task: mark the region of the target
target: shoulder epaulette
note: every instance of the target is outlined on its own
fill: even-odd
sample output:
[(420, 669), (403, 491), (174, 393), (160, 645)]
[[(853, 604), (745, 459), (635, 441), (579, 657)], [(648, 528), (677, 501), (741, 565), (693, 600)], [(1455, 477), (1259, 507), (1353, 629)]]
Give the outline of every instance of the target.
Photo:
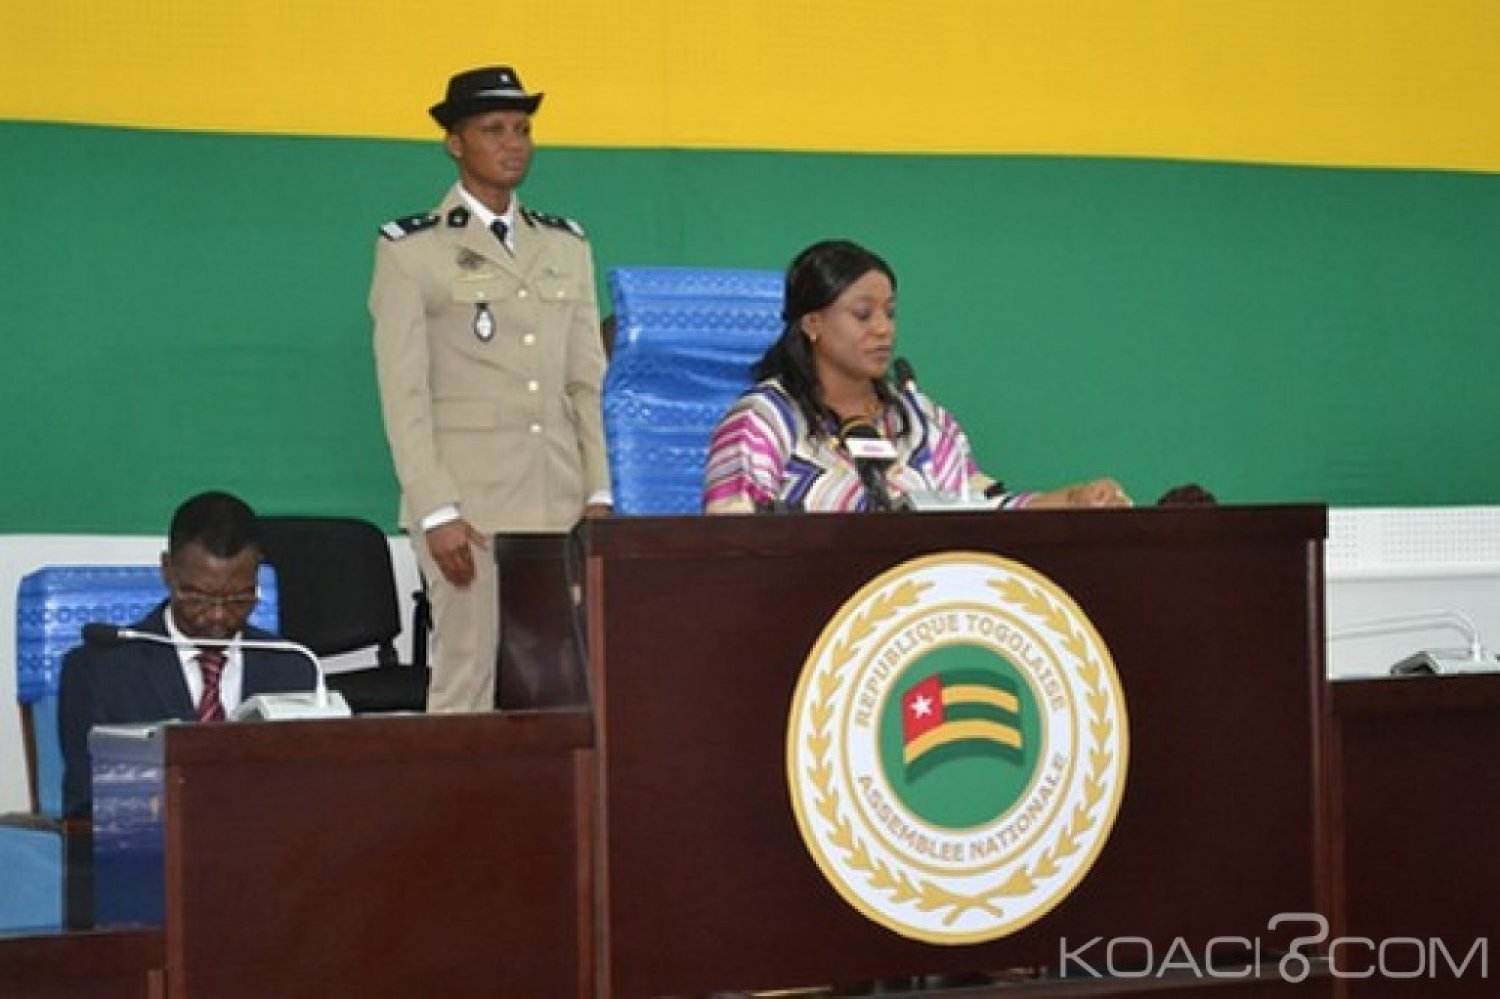
[(380, 231), (383, 237), (394, 241), (435, 226), (438, 221), (438, 215), (431, 213), (418, 213), (393, 220), (380, 227)]
[(531, 224), (564, 230), (581, 239), (585, 239), (586, 235), (582, 227), (574, 220), (566, 217), (544, 213), (528, 208), (523, 207), (522, 214)]

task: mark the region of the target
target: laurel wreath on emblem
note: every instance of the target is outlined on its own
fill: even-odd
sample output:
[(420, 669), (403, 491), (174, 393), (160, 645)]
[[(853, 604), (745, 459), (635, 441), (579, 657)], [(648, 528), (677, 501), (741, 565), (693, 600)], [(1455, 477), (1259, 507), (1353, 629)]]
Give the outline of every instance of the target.
[(913, 903), (922, 912), (949, 910), (942, 919), (949, 927), (970, 909), (983, 909), (1000, 919), (1004, 913), (996, 903), (999, 899), (1024, 895), (1034, 890), (1038, 879), (1056, 875), (1059, 863), (1079, 850), (1079, 838), (1098, 824), (1094, 811), (1106, 790), (1103, 773), (1113, 760), (1107, 742), (1115, 726), (1105, 712), (1108, 702), (1102, 667), (1084, 637), (1045, 593), (1018, 580), (990, 584), (1009, 603), (1021, 606), (1038, 617), (1062, 640), (1064, 648), (1083, 664), (1077, 672), (1088, 689), (1089, 725), (1088, 769), (1084, 777), (1084, 798), (1053, 842), (1032, 865), (1019, 864), (999, 885), (979, 893), (955, 892), (922, 878), (915, 879), (872, 857), (867, 845), (856, 833), (843, 808), (839, 791), (832, 787), (832, 766), (827, 759), (832, 742), (828, 730), (835, 710), (831, 700), (843, 682), (842, 672), (881, 623), (913, 604), (931, 584), (905, 580), (893, 589), (874, 597), (868, 610), (854, 617), (845, 633), (836, 640), (828, 665), (815, 678), (817, 694), (810, 712), (813, 728), (806, 741), (813, 759), (807, 773), (817, 791), (815, 810), (833, 830), (828, 841), (843, 852), (848, 866), (868, 876), (869, 887), (887, 894), (893, 903)]

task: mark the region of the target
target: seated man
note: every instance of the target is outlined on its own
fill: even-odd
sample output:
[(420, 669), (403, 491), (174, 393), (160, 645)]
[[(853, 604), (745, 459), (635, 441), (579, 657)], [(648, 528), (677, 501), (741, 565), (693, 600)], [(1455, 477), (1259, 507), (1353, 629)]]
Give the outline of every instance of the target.
[(69, 652), (64, 660), (59, 693), (59, 721), (64, 760), (64, 810), (69, 816), (88, 815), (91, 809), (91, 763), (87, 737), (92, 726), (176, 720), (221, 721), (245, 699), (258, 694), (312, 690), (316, 684), (316, 668), (297, 653), (215, 646), (194, 647), (194, 639), (266, 639), (276, 637), (245, 625), (258, 600), (257, 571), (262, 555), (255, 513), (242, 500), (223, 492), (206, 492), (184, 502), (172, 519), (161, 571), (170, 597), (130, 628), (171, 638), (177, 648), (140, 639), (109, 646), (84, 645)]

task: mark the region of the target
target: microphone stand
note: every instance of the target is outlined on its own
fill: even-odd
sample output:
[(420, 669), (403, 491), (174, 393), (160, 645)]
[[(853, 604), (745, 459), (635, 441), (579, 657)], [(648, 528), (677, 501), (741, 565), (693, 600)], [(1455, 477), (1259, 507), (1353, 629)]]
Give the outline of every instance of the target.
[(888, 512), (893, 508), (882, 470), (877, 462), (866, 459), (855, 459), (856, 467), (867, 494), (870, 510), (878, 512)]
[(351, 710), (340, 693), (328, 690), (324, 673), (316, 655), (306, 646), (288, 640), (242, 638), (228, 639), (192, 638), (179, 641), (168, 636), (133, 629), (95, 623), (84, 625), (82, 632), (85, 641), (91, 644), (108, 645), (128, 641), (143, 641), (174, 648), (237, 648), (296, 653), (306, 658), (314, 668), (315, 688), (310, 694), (297, 692), (256, 694), (242, 701), (229, 716), (231, 720), (282, 720), (298, 718), (324, 718), (351, 717)]
[[(996, 509), (1000, 504), (1004, 487), (998, 483), (999, 489), (976, 495), (969, 480), (968, 470), (972, 457), (967, 436), (960, 438), (958, 490), (951, 492), (940, 488), (925, 471), (918, 470), (927, 486), (926, 491), (913, 491), (906, 493), (902, 500), (903, 509), (918, 511), (986, 511)], [(917, 383), (913, 368), (905, 358), (897, 357), (893, 365), (896, 386), (913, 410), (916, 418), (922, 419), (923, 401), (927, 401)]]

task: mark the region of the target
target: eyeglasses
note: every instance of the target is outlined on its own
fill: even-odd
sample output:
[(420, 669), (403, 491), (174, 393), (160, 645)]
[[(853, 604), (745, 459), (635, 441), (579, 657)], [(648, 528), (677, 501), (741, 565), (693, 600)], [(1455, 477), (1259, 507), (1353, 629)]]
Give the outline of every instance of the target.
[(178, 586), (174, 591), (175, 601), (187, 609), (200, 612), (207, 612), (217, 608), (232, 613), (241, 613), (251, 610), (259, 603), (260, 597), (259, 592), (254, 590), (223, 594), (212, 594), (189, 587)]

